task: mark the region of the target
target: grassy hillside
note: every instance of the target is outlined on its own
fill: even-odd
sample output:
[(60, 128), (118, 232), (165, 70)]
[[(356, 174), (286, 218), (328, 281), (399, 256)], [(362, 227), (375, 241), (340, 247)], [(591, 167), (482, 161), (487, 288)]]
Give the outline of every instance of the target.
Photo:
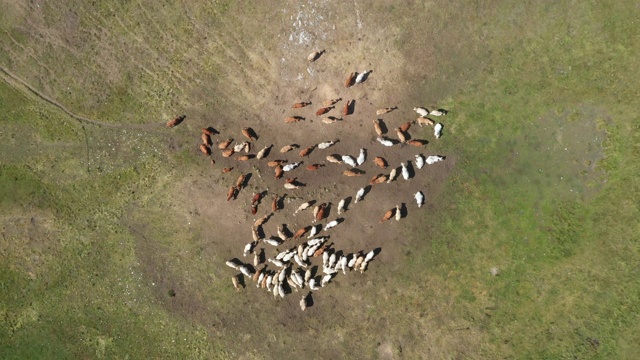
[[(639, 206), (640, 202), (640, 127), (637, 113), (640, 82), (638, 7), (634, 2), (521, 4), (502, 2), (493, 4), (436, 2), (424, 4), (359, 4), (357, 15), (348, 5), (282, 4), (119, 4), (112, 2), (37, 5), (4, 1), (0, 3), (0, 66), (10, 72), (0, 72), (0, 341), (1, 358), (270, 358), (291, 354), (316, 358), (329, 354), (349, 358), (634, 358), (640, 350)], [(364, 30), (357, 35), (357, 20), (391, 37), (384, 45), (393, 59), (400, 54), (407, 102), (433, 104), (450, 109), (438, 150), (456, 160), (456, 166), (423, 218), (410, 217), (395, 244), (411, 244), (401, 262), (374, 273), (338, 314), (328, 309), (323, 317), (304, 319), (286, 327), (283, 313), (264, 314), (260, 303), (235, 296), (218, 264), (227, 254), (210, 248), (202, 235), (211, 222), (195, 215), (180, 188), (209, 182), (210, 176), (191, 150), (189, 133), (199, 129), (196, 123), (182, 125), (168, 134), (161, 123), (178, 112), (221, 123), (237, 115), (259, 116), (255, 108), (238, 109), (242, 96), (265, 96), (274, 87), (268, 73), (252, 79), (249, 71), (278, 68), (255, 54), (278, 58), (276, 35), (291, 26), (290, 14), (311, 9), (323, 13), (326, 21), (354, 31), (356, 59), (377, 46)], [(72, 117), (25, 86), (51, 97), (85, 120)]]

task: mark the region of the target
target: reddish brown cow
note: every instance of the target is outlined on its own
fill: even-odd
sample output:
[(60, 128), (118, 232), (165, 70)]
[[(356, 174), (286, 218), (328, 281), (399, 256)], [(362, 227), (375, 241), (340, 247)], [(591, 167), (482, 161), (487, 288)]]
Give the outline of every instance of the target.
[(186, 117), (186, 115), (182, 115), (169, 121), (166, 124), (167, 127), (170, 128), (174, 127), (178, 125), (182, 122), (183, 122)]
[(211, 154), (211, 149), (205, 144), (201, 144), (199, 147), (200, 151), (204, 154), (208, 156)]

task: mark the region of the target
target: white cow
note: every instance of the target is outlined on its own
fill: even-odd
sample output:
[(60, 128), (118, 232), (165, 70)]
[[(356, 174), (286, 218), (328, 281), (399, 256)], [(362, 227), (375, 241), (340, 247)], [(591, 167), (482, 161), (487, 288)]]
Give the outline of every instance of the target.
[(383, 145), (389, 147), (394, 145), (395, 144), (391, 141), (382, 137), (379, 137), (375, 139)]
[(402, 175), (405, 180), (409, 180), (410, 175), (408, 170), (407, 167), (404, 162), (401, 163), (402, 169)]
[(310, 279), (308, 285), (309, 283), (309, 288), (312, 290), (317, 290), (320, 288), (316, 286), (316, 282), (314, 278)]
[(340, 223), (336, 220), (334, 220), (330, 222), (325, 226), (324, 231), (326, 231), (334, 227)]
[(320, 149), (326, 149), (330, 147), (336, 143), (335, 141), (326, 141), (328, 142), (323, 142), (318, 144), (317, 147)]
[(397, 175), (397, 168), (393, 168), (390, 173), (389, 178), (387, 181), (387, 183), (391, 183), (392, 181), (396, 179)]
[(395, 220), (398, 221), (402, 218), (401, 212), (401, 208), (400, 205), (397, 205), (396, 208), (395, 216)]
[(298, 167), (301, 163), (302, 162), (296, 162), (294, 163), (285, 165), (283, 168), (283, 171), (287, 172), (292, 170)]
[(337, 211), (338, 215), (340, 215), (342, 211), (346, 210), (345, 209), (345, 204), (346, 200), (344, 199), (342, 199), (338, 204)]
[(436, 138), (437, 138), (441, 137), (442, 133), (443, 125), (441, 123), (437, 123), (434, 127), (434, 134)]
[(367, 70), (369, 71), (365, 71), (357, 75), (356, 79), (355, 80), (355, 84), (358, 84), (363, 82), (367, 74), (371, 72), (371, 70)]
[(416, 167), (417, 169), (421, 169), (425, 164), (425, 159), (421, 154), (417, 154), (416, 156), (415, 154), (415, 159)]
[(362, 165), (365, 162), (366, 158), (365, 149), (361, 148), (360, 151), (358, 158), (356, 160), (358, 166)]
[(418, 191), (414, 196), (415, 199), (417, 203), (419, 209), (424, 203), (424, 196), (422, 192), (420, 191)]
[(356, 167), (357, 165), (355, 159), (349, 155), (343, 155), (341, 158), (343, 162), (351, 166), (352, 167)]
[(363, 197), (365, 192), (365, 188), (362, 188), (357, 191), (354, 203), (358, 203)]
[(425, 117), (429, 115), (429, 110), (423, 107), (414, 107), (413, 109), (416, 113), (422, 117)]
[(427, 157), (426, 162), (427, 164), (431, 165), (437, 162), (444, 160), (444, 156), (432, 155)]

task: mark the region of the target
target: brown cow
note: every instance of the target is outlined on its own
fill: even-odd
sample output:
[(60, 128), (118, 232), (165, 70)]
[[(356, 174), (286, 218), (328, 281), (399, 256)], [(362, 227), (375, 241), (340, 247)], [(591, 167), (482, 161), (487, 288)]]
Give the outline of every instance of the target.
[(254, 205), (260, 201), (262, 196), (262, 194), (261, 193), (257, 193), (253, 195), (251, 204)]
[(281, 148), (280, 151), (281, 153), (285, 153), (292, 150), (301, 147), (297, 144), (289, 144), (291, 145), (287, 145)]
[(229, 201), (233, 198), (235, 198), (236, 192), (236, 188), (232, 186), (229, 189), (227, 196), (227, 201)]
[(240, 175), (238, 179), (237, 178), (236, 186), (239, 190), (242, 187), (246, 179), (246, 175)]
[(243, 135), (249, 139), (251, 141), (255, 141), (257, 138), (254, 130), (253, 129), (249, 127), (246, 127), (241, 130)]
[(215, 135), (217, 132), (216, 130), (210, 127), (208, 128), (202, 128), (202, 131), (203, 133), (208, 135), (211, 136)]
[(333, 163), (342, 163), (341, 156), (337, 155), (338, 154), (334, 154), (326, 157), (326, 160)]
[(375, 164), (381, 168), (385, 168), (388, 167), (388, 163), (387, 162), (384, 158), (380, 157), (375, 157), (374, 162)]
[(302, 120), (304, 120), (304, 118), (299, 116), (296, 116), (292, 117), (286, 117), (284, 120), (285, 123), (291, 123), (298, 122)]
[(288, 162), (288, 160), (272, 160), (274, 161), (270, 161), (266, 164), (270, 167), (275, 167), (275, 166), (283, 164)]
[(341, 98), (336, 98), (338, 99), (325, 100), (322, 104), (324, 107), (331, 106), (342, 100)]
[(374, 127), (374, 128), (378, 136), (382, 136), (384, 133), (381, 128), (379, 119), (375, 119), (374, 121), (373, 119)]
[(435, 122), (432, 120), (428, 118), (418, 117), (416, 121), (421, 128), (423, 124), (424, 125), (428, 125), (433, 126), (435, 125)]
[(306, 226), (308, 227), (304, 227), (296, 231), (296, 232), (293, 237), (294, 240), (296, 240), (303, 236), (310, 228), (310, 226)]
[(218, 148), (222, 150), (227, 149), (227, 148), (231, 143), (234, 140), (231, 138), (228, 139), (218, 144)]
[(330, 107), (325, 107), (321, 108), (316, 111), (316, 115), (319, 116), (324, 114), (328, 112), (333, 109), (333, 106), (328, 106)]
[(223, 157), (227, 157), (227, 158), (231, 156), (235, 153), (234, 149), (227, 149), (223, 151), (222, 154)]
[(312, 102), (300, 102), (293, 104), (292, 108), (296, 109), (305, 107), (312, 104), (310, 103)]
[(212, 141), (210, 136), (208, 134), (204, 133), (201, 136), (202, 142), (208, 146), (210, 146), (212, 145)]
[(285, 181), (285, 183), (291, 184), (295, 182), (296, 182), (297, 178), (298, 177), (294, 177), (292, 178), (287, 178)]
[(214, 159), (211, 159), (211, 165), (214, 166), (216, 162), (215, 161)]
[(419, 147), (427, 144), (428, 142), (425, 140), (411, 139), (406, 142), (406, 144)]
[(376, 184), (385, 183), (383, 182), (387, 181), (388, 177), (387, 175), (378, 174), (371, 179), (370, 182), (371, 185)]
[(274, 195), (271, 205), (272, 211), (275, 212), (280, 209), (279, 204), (279, 199), (278, 195)]
[(211, 154), (211, 149), (205, 144), (201, 144), (199, 147), (200, 151), (204, 154), (208, 156)]
[(315, 147), (315, 145), (312, 145), (300, 151), (299, 155), (301, 156), (299, 157), (304, 157), (309, 155), (313, 150)]
[(350, 115), (351, 113), (351, 109), (353, 102), (353, 100), (349, 100), (344, 106), (343, 111), (343, 115), (346, 116)]
[(396, 131), (399, 141), (402, 143), (406, 142), (406, 137), (403, 131), (399, 128), (395, 128), (394, 130)]
[(236, 157), (235, 159), (239, 161), (246, 161), (253, 158), (255, 156), (251, 154), (247, 155), (244, 155)]
[(253, 205), (251, 208), (251, 214), (254, 215), (257, 213), (257, 205)]
[(270, 214), (267, 214), (261, 218), (255, 221), (257, 222), (254, 223), (254, 227), (257, 228), (262, 225), (269, 219), (272, 214), (273, 213), (268, 213)]
[(395, 207), (386, 212), (383, 217), (380, 221), (380, 223), (382, 223), (390, 219), (394, 216), (396, 209)]
[(275, 178), (278, 179), (282, 178), (284, 171), (282, 165), (277, 165), (275, 168)]
[(173, 120), (168, 121), (166, 124), (167, 127), (170, 128), (174, 127), (180, 124), (186, 117), (186, 115), (182, 115), (178, 117), (173, 119)]
[(353, 85), (357, 74), (355, 73), (357, 72), (352, 72), (347, 78), (345, 81), (345, 87), (347, 88)]
[(324, 203), (320, 205), (317, 213), (315, 217), (316, 221), (319, 221), (323, 219), (325, 214), (326, 204)]
[(380, 116), (390, 112), (398, 108), (396, 107), (385, 107), (387, 108), (379, 109), (376, 111), (376, 115)]
[(227, 168), (223, 168), (222, 172), (225, 173), (227, 173), (233, 170), (233, 167), (225, 167)]
[(343, 175), (347, 176), (348, 177), (361, 176), (362, 174), (362, 173), (355, 170), (356, 169), (350, 169), (352, 170), (347, 170), (343, 171)]
[(399, 127), (400, 130), (404, 132), (407, 132), (413, 123), (414, 122), (409, 121)]
[(308, 165), (306, 168), (307, 170), (312, 171), (318, 170), (320, 168), (326, 166), (323, 164), (311, 164), (313, 165)]

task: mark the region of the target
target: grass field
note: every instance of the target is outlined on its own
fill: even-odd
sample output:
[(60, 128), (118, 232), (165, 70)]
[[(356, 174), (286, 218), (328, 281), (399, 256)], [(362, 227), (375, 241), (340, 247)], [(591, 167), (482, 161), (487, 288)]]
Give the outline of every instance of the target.
[[(634, 359), (640, 351), (640, 180), (639, 90), (640, 8), (634, 1), (529, 3), (496, 2), (358, 3), (268, 2), (156, 3), (101, 1), (95, 5), (74, 1), (40, 4), (2, 0), (0, 10), (0, 358), (309, 358)], [(428, 212), (407, 218), (393, 245), (398, 262), (373, 264), (365, 277), (352, 278), (323, 293), (313, 314), (234, 292), (222, 262), (235, 254), (217, 243), (215, 232), (234, 232), (234, 224), (217, 223), (200, 209), (221, 206), (194, 195), (226, 193), (223, 175), (214, 175), (196, 153), (192, 134), (206, 123), (230, 129), (238, 118), (265, 120), (264, 109), (294, 91), (277, 82), (305, 71), (279, 58), (309, 54), (311, 47), (286, 40), (289, 34), (294, 39), (310, 36), (314, 45), (345, 52), (333, 65), (341, 69), (371, 61), (388, 67), (374, 70), (373, 76), (389, 71), (389, 89), (406, 104), (437, 105), (451, 110), (445, 121), (445, 136), (432, 148), (457, 162), (429, 203)], [(169, 132), (163, 123), (176, 114), (188, 113), (188, 121)], [(370, 95), (373, 102), (391, 95)]]

